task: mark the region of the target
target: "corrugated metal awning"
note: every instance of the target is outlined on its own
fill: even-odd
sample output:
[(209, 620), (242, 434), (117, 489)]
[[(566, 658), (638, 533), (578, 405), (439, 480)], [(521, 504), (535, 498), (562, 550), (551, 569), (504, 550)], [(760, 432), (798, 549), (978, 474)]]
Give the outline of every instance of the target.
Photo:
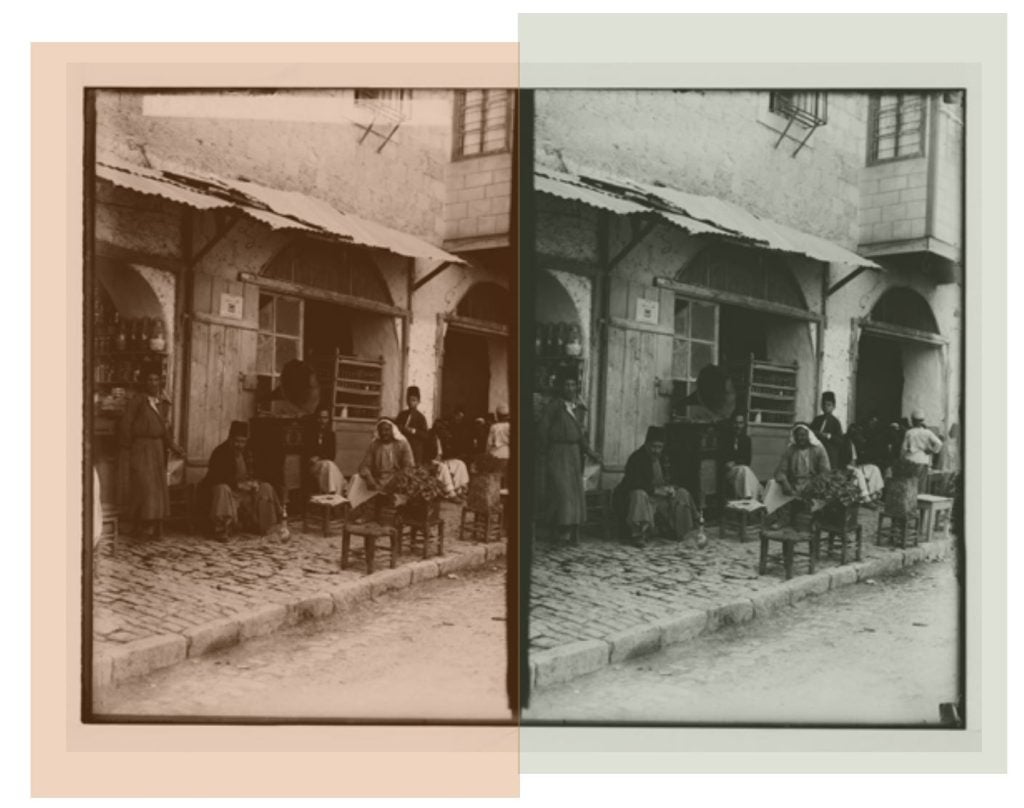
[(827, 240), (756, 215), (735, 204), (718, 198), (693, 194), (676, 189), (594, 174), (570, 175), (548, 169), (535, 171), (535, 187), (537, 191), (624, 215), (653, 214), (693, 234), (722, 236), (756, 247), (799, 255), (823, 262), (877, 269), (882, 268), (873, 261)]
[(301, 193), (270, 188), (253, 182), (229, 179), (188, 169), (160, 170), (106, 160), (96, 163), (96, 176), (121, 187), (145, 194), (154, 195), (201, 210), (233, 208), (273, 228), (303, 231), (329, 237), (345, 242), (387, 251), (406, 257), (467, 264), (465, 260), (419, 238), (350, 213), (340, 211), (324, 201)]

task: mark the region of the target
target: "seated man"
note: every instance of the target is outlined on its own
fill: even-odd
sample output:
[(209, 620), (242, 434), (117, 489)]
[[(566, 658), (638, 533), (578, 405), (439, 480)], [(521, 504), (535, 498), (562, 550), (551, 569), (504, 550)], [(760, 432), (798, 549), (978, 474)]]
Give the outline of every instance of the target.
[(665, 444), (664, 428), (652, 426), (648, 430), (644, 444), (628, 458), (623, 479), (613, 492), (613, 507), (620, 530), (624, 530), (627, 541), (637, 546), (643, 546), (644, 541), (658, 530), (682, 541), (699, 522), (699, 515), (689, 492), (668, 483), (662, 457)]
[(394, 474), (401, 469), (411, 468), (415, 466), (412, 450), (407, 440), (392, 420), (383, 417), (376, 423), (376, 436), (372, 441), (356, 475), (351, 480), (347, 497), (353, 508), (357, 508), (364, 502), (380, 493)]
[[(231, 426), (228, 439), (213, 450), (202, 485), (210, 498), (209, 514), (213, 523), (214, 537), (220, 540), (225, 539), (230, 528), (239, 527), (265, 535), (282, 521), (284, 512), (276, 491), (271, 484), (254, 479), (252, 457), (247, 447), (249, 431), (247, 422), (235, 421)], [(282, 535), (287, 537), (287, 528), (283, 526)]]
[[(769, 481), (765, 491), (765, 503), (767, 511), (770, 514), (782, 507), (798, 502), (797, 498), (803, 488), (813, 476), (831, 471), (831, 466), (827, 452), (809, 426), (804, 423), (797, 423), (791, 430), (789, 444), (781, 457), (773, 479)], [(791, 506), (786, 511), (791, 517), (797, 508)]]
[(317, 412), (316, 419), (308, 424), (304, 433), (303, 464), (309, 493), (318, 494), (343, 494), (345, 487), (344, 477), (334, 461), (336, 456), (336, 439), (332, 424), (330, 413), (327, 409), (322, 409)]
[(746, 433), (747, 422), (744, 413), (736, 413), (729, 422), (726, 433), (719, 441), (719, 462), (724, 484), (723, 488), (727, 499), (759, 499), (762, 493), (760, 483), (750, 467), (752, 455), (751, 439)]

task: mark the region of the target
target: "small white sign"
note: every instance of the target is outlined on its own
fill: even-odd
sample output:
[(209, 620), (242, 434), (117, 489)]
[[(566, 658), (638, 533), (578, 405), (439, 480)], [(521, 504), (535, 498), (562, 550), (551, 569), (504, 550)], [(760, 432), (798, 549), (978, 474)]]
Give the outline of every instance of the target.
[(243, 297), (238, 295), (233, 295), (223, 292), (220, 296), (220, 316), (226, 318), (239, 320), (243, 319)]
[(640, 298), (636, 302), (636, 310), (635, 319), (639, 322), (648, 324), (657, 325), (659, 320), (659, 301)]

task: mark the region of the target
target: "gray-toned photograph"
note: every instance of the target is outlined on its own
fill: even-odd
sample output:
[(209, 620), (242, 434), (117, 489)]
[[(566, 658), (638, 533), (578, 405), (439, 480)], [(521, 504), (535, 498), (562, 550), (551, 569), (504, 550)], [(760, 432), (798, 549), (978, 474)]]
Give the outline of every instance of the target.
[(532, 344), (523, 362), (534, 406), (525, 436), (531, 488), (527, 614), (529, 698), (523, 723), (962, 727), (962, 533), (964, 92), (893, 88), (867, 91), (538, 90), (524, 97), (524, 148), (532, 149), (532, 187), (524, 191), (523, 312), (532, 319)]
[(320, 90), (92, 90), (85, 100), (85, 457), (86, 525), (84, 658), (87, 720), (511, 721), (515, 706), (507, 650), (516, 619), (506, 611), (516, 414), (511, 369), (515, 334), (514, 196), (516, 95), (511, 89), (377, 89)]

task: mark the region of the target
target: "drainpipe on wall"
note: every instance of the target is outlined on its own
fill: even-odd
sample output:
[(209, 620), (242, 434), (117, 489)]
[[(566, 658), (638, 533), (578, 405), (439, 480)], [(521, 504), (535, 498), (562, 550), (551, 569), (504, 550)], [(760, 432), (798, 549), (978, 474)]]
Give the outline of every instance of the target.
[(415, 270), (415, 259), (409, 259), (412, 265), (406, 273), (406, 306), (410, 316), (401, 318), (401, 335), (402, 351), (401, 380), (399, 392), (399, 400), (397, 412), (401, 412), (404, 401), (405, 392), (408, 386), (409, 374), (409, 355), (410, 351), (409, 340), (410, 324), (412, 316), (412, 300), (414, 289), (413, 277)]
[[(817, 371), (815, 375), (816, 381), (815, 393), (812, 405), (812, 412), (817, 414), (817, 409), (824, 387), (824, 337), (827, 324), (827, 304), (831, 273), (831, 264), (828, 264), (826, 270), (821, 273), (821, 319), (816, 324), (816, 334), (817, 338), (816, 353)], [(849, 417), (849, 411), (846, 416)]]
[(925, 238), (935, 237), (936, 198), (939, 120), (939, 100), (938, 95), (934, 95), (929, 99), (928, 130), (927, 187), (925, 222)]
[(189, 432), (188, 426), (190, 413), (189, 402), (191, 383), (191, 352), (192, 342), (191, 315), (193, 304), (193, 289), (194, 269), (192, 261), (194, 246), (194, 228), (191, 210), (185, 207), (182, 225), (182, 245), (183, 267), (179, 281), (176, 285), (178, 304), (178, 318), (177, 337), (180, 361), (181, 382), (179, 388), (180, 403), (179, 410), (178, 440), (186, 455), (186, 481), (189, 462), (188, 454), (189, 450), (188, 442)]

